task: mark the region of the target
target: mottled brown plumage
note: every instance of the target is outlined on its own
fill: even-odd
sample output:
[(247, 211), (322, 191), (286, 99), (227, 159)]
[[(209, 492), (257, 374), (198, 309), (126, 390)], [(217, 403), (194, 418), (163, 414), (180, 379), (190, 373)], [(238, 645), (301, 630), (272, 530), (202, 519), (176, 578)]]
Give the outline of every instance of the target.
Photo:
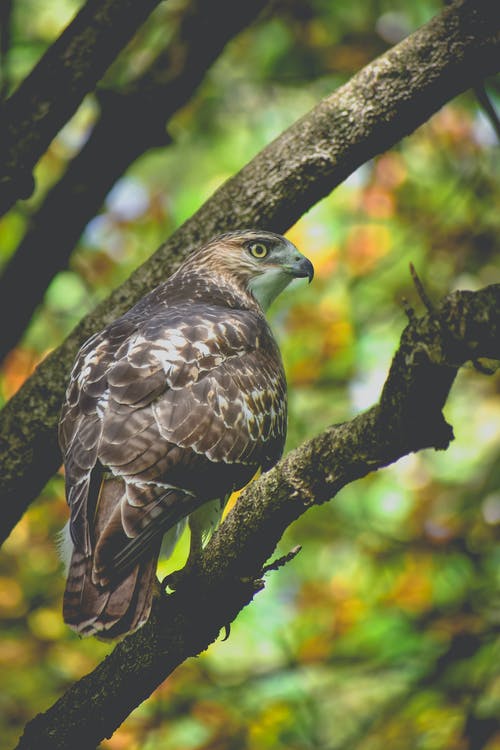
[(295, 276), (312, 276), (312, 266), (286, 239), (272, 233), (244, 231), (222, 235), (191, 255), (171, 277), (126, 313), (83, 345), (75, 362), (61, 417), (59, 436), (65, 464), (67, 499), (70, 506), (71, 560), (64, 600), (64, 620), (79, 633), (114, 637), (141, 626), (149, 616), (156, 564), (165, 533), (171, 549), (188, 515), (192, 534), (192, 556), (198, 553), (201, 540), (214, 530), (231, 491), (243, 487), (260, 467), (264, 471), (274, 465), (282, 453), (286, 432), (286, 385), (280, 354), (262, 310)]

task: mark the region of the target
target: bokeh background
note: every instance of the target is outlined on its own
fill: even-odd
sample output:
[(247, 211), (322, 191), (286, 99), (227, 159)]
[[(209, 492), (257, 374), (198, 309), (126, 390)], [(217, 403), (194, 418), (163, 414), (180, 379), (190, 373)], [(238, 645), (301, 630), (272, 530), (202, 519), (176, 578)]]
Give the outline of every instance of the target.
[[(189, 660), (101, 746), (107, 750), (305, 750), (311, 748), (330, 750), (498, 750), (500, 746), (500, 428), (499, 378), (462, 368), (444, 412), (457, 437), (447, 452), (423, 451), (345, 488), (333, 502), (310, 511), (287, 531), (280, 548), (283, 553), (300, 543), (303, 551), (284, 569), (268, 575), (266, 590), (236, 619), (228, 642), (218, 642), (198, 658)], [(298, 282), (274, 304), (270, 317), (285, 359), (290, 393), (289, 449), (333, 422), (345, 421), (376, 402), (405, 321), (402, 298), (421, 309), (407, 266), (413, 262), (433, 300), (456, 288), (475, 289), (500, 279), (497, 254), (500, 219), (498, 139), (472, 91), (453, 101), (395, 148), (362, 167), (290, 229), (288, 235), (314, 263), (317, 275), (310, 288)], [(171, 145), (140, 158), (110, 192), (100, 214), (89, 223), (68, 265), (55, 277), (20, 344), (11, 352), (0, 371), (0, 402), (8, 401), (48, 351), (57, 346), (75, 323), (138, 265), (221, 184), (275, 136), (365, 64), (440, 10), (440, 2), (402, 0), (282, 0), (228, 45), (191, 101), (170, 122)], [(93, 668), (111, 648), (96, 640), (81, 640), (64, 625), (60, 613), (64, 579), (56, 548), (57, 533), (68, 517), (60, 474), (50, 482), (5, 543), (0, 556), (0, 745), (11, 748), (27, 720), (50, 705), (70, 684)], [(91, 95), (53, 143), (37, 168), (37, 192), (0, 221), (0, 263), (8, 261), (46, 193), (87, 138), (98, 108)], [(22, 79), (80, 6), (73, 0), (15, 0), (9, 60), (11, 87)], [(175, 0), (161, 5), (106, 76), (111, 85), (138, 70), (161, 48), (184, 3)], [(187, 542), (184, 538), (171, 564), (162, 566), (163, 573), (182, 564)], [(486, 82), (492, 102), (499, 108), (499, 80)]]

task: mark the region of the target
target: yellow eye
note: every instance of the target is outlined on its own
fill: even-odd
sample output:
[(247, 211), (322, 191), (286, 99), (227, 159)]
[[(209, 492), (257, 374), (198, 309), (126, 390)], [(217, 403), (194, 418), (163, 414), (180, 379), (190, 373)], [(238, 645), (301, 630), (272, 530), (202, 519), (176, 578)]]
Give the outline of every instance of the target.
[(250, 252), (255, 258), (260, 259), (265, 258), (268, 253), (268, 248), (264, 243), (256, 242), (249, 245)]

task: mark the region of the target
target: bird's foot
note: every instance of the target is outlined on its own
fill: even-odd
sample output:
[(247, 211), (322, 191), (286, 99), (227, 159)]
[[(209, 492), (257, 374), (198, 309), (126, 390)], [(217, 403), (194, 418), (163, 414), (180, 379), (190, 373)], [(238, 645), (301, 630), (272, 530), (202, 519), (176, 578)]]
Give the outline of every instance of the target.
[(171, 592), (177, 590), (182, 581), (185, 577), (187, 570), (186, 572), (186, 565), (184, 568), (174, 571), (163, 578), (161, 582), (161, 587), (163, 594), (168, 594), (170, 589)]
[(195, 568), (199, 558), (197, 555), (190, 555), (185, 563), (184, 567), (169, 574), (161, 581), (161, 586), (164, 593), (168, 593), (167, 590), (175, 591), (183, 584), (184, 580), (191, 572)]

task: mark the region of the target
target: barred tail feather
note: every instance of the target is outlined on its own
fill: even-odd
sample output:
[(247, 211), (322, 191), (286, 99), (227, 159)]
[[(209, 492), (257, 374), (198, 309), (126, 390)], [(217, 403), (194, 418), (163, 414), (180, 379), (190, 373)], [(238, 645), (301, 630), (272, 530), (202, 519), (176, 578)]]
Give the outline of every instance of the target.
[(74, 550), (63, 600), (63, 616), (66, 623), (79, 634), (84, 636), (95, 635), (106, 639), (115, 638), (140, 627), (147, 621), (151, 607), (158, 552), (141, 560), (119, 584), (109, 589), (100, 588), (92, 582), (92, 559)]
[[(62, 551), (67, 553), (72, 548), (71, 558), (63, 601), (63, 616), (66, 623), (79, 634), (84, 636), (95, 635), (105, 639), (115, 638), (140, 627), (146, 622), (150, 614), (156, 569), (161, 539), (157, 540), (118, 580), (107, 581), (105, 586), (96, 574), (95, 553), (88, 555), (69, 541), (69, 530), (62, 534), (60, 546)], [(95, 535), (98, 540), (110, 523), (115, 509), (119, 508), (124, 492), (123, 481), (112, 479), (102, 483), (97, 505), (94, 523)], [(118, 537), (118, 542), (125, 534), (121, 533)]]

